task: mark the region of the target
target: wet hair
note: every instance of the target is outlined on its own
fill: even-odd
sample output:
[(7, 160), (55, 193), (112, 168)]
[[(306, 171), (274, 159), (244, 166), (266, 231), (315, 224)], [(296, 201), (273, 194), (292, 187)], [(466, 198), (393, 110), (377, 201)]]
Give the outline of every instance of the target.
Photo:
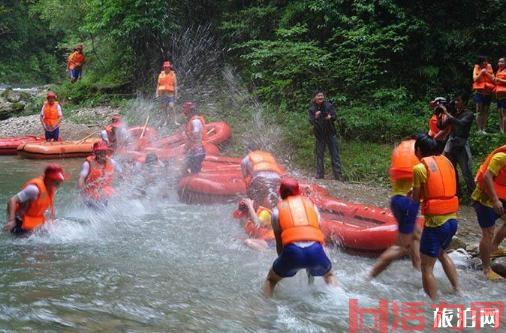
[(247, 151), (253, 151), (262, 150), (262, 145), (260, 143), (254, 142), (249, 142), (247, 145)]
[(484, 63), (482, 62), (488, 61), (488, 57), (483, 55), (481, 55), (477, 57), (477, 59), (476, 64), (481, 66)]
[(284, 178), (281, 183), (279, 191), (280, 195), (282, 199), (285, 199), (289, 196), (299, 195), (300, 193), (300, 189), (299, 184), (297, 180), (292, 178)]
[(418, 135), (415, 142), (415, 151), (419, 149), (423, 158), (424, 157), (435, 155), (438, 147), (436, 141), (429, 136), (428, 134), (424, 133)]
[(153, 154), (152, 152), (147, 154), (145, 159), (145, 163), (148, 164), (154, 163), (158, 161), (158, 157), (154, 152)]
[(466, 104), (467, 104), (469, 100), (469, 93), (467, 91), (461, 90), (463, 91), (456, 92), (453, 96), (454, 101), (455, 99), (460, 97), (465, 105)]

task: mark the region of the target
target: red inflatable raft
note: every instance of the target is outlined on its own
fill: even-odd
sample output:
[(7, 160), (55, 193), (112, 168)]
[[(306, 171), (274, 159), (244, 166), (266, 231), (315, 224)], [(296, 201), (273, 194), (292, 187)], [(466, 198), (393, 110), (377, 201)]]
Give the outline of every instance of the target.
[(25, 158), (34, 159), (57, 159), (64, 158), (87, 157), (92, 153), (92, 148), (94, 143), (102, 140), (97, 138), (92, 138), (87, 140), (75, 141), (49, 142), (29, 143), (21, 144), (17, 149), (18, 155)]
[[(231, 135), (231, 130), (229, 126), (226, 122), (212, 122), (205, 125), (207, 133), (207, 139), (203, 142), (210, 143), (216, 145), (222, 144), (230, 139)], [(186, 137), (184, 132), (180, 132), (173, 135), (161, 138), (158, 144), (161, 147), (173, 147), (183, 145), (186, 141)]]
[(44, 138), (33, 136), (20, 136), (22, 137), (0, 138), (0, 155), (17, 155), (17, 147), (22, 144), (27, 143), (40, 142), (44, 142), (45, 140)]
[(202, 166), (202, 171), (198, 174), (191, 175), (181, 178), (178, 184), (178, 192), (180, 200), (187, 203), (201, 203), (205, 204), (214, 203), (223, 203), (235, 201), (238, 198), (245, 195), (246, 191), (246, 185), (244, 181), (240, 167), (240, 159), (227, 157), (215, 156), (206, 156)]

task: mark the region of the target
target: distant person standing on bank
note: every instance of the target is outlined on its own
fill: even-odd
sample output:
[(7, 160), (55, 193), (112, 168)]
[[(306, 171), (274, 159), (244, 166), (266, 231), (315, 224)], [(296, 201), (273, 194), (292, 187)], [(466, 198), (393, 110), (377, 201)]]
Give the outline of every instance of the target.
[(56, 94), (52, 91), (48, 92), (46, 100), (43, 105), (41, 111), (40, 116), (40, 120), (45, 132), (45, 138), (47, 142), (54, 141), (59, 141), (59, 129), (61, 122), (63, 118), (62, 110), (60, 104), (56, 100)]
[(328, 146), (334, 177), (337, 180), (342, 180), (342, 172), (336, 133), (336, 129), (334, 123), (336, 119), (336, 111), (333, 105), (328, 101), (326, 101), (323, 92), (320, 91), (315, 94), (309, 109), (309, 121), (313, 126), (313, 130), (316, 140), (315, 144), (316, 164), (317, 171), (316, 176), (317, 179), (324, 179), (324, 152), (325, 146)]
[(70, 72), (71, 82), (72, 84), (82, 77), (82, 68), (86, 60), (86, 59), (83, 53), (83, 44), (78, 44), (74, 49), (74, 50), (69, 56), (67, 62), (67, 70)]

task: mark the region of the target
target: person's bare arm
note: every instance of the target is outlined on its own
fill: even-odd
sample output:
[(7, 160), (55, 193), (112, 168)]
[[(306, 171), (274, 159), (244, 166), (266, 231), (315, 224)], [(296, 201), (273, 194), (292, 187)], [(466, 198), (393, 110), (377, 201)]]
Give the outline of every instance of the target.
[(283, 250), (283, 246), (281, 238), (281, 231), (279, 226), (278, 217), (278, 213), (277, 208), (273, 213), (271, 219), (272, 228), (273, 230), (276, 242), (276, 246), (277, 254), (279, 255), (281, 254)]
[(260, 224), (258, 217), (254, 209), (253, 204), (253, 200), (249, 199), (251, 198), (245, 198), (247, 199), (243, 199), (243, 200), (246, 204), (248, 208), (248, 212), (249, 218), (253, 221), (255, 225), (259, 226)]
[(421, 199), (421, 188), (419, 187), (413, 187), (411, 195), (412, 199), (417, 203), (419, 203)]
[(19, 202), (19, 199), (17, 195), (13, 195), (7, 203), (7, 221), (4, 227), (4, 231), (9, 231), (16, 226), (16, 223), (15, 218), (17, 206)]
[(502, 201), (498, 198), (497, 194), (494, 187), (493, 182), (494, 175), (488, 170), (484, 173), (483, 177), (485, 188), (485, 190), (493, 201), (493, 208), (496, 213), (500, 216), (504, 216), (504, 209)]

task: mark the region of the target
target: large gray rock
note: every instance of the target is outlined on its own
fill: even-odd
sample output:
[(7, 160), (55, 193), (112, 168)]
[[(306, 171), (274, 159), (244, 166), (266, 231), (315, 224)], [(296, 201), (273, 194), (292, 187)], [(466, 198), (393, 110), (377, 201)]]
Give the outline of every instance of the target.
[(8, 88), (0, 92), (0, 120), (7, 119), (11, 117), (16, 116), (20, 113), (28, 109), (34, 103), (37, 98), (38, 90), (15, 90)]
[(499, 258), (493, 259), (492, 264), (491, 266), (493, 270), (504, 277), (506, 277), (506, 257), (503, 257)]

